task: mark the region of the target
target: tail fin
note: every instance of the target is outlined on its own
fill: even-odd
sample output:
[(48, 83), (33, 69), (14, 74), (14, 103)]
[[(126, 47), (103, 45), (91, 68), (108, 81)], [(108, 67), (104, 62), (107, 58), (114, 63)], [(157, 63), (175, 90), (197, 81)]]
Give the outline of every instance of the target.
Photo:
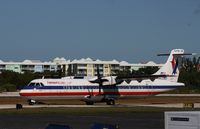
[(177, 82), (178, 80), (179, 75), (178, 64), (178, 57), (180, 57), (184, 55), (185, 55), (184, 52), (184, 50), (182, 49), (173, 49), (170, 54), (161, 54), (158, 56), (169, 55), (167, 62), (153, 75), (169, 75), (169, 77), (166, 77), (166, 80), (168, 80), (172, 82)]

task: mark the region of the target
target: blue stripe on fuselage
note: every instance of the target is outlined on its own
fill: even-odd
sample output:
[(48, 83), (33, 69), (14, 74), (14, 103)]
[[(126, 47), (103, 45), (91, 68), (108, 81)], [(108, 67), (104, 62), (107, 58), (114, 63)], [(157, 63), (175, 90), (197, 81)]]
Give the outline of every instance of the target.
[[(99, 86), (26, 86), (22, 89), (40, 89), (53, 90), (68, 89), (75, 89), (73, 90), (80, 89), (99, 89)], [(102, 89), (174, 89), (180, 86), (103, 86)]]

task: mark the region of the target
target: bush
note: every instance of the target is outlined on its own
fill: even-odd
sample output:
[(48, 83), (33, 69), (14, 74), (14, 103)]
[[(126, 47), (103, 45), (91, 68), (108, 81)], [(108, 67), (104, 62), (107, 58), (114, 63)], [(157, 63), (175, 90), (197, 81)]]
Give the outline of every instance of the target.
[(6, 84), (5, 84), (1, 86), (0, 87), (0, 92), (12, 92), (16, 91), (16, 85), (8, 83)]

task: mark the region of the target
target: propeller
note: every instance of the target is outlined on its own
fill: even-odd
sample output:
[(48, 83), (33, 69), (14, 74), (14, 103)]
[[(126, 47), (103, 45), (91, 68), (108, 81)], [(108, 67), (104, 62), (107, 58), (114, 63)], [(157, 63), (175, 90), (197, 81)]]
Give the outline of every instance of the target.
[(97, 65), (97, 80), (99, 83), (99, 94), (101, 94), (101, 90), (103, 83), (102, 78), (100, 74), (99, 65)]
[(101, 90), (103, 85), (103, 82), (107, 82), (109, 80), (105, 79), (102, 79), (102, 76), (100, 74), (99, 65), (97, 65), (97, 79), (96, 79), (92, 81), (89, 82), (94, 83), (98, 83), (99, 85), (99, 94), (101, 94)]

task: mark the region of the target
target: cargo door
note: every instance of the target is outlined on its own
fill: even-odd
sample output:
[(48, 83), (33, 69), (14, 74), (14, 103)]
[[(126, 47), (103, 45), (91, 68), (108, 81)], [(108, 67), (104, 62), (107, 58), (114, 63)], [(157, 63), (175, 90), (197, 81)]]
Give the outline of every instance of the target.
[(146, 86), (149, 97), (151, 95), (153, 95), (153, 90), (152, 81), (148, 80), (146, 82)]

